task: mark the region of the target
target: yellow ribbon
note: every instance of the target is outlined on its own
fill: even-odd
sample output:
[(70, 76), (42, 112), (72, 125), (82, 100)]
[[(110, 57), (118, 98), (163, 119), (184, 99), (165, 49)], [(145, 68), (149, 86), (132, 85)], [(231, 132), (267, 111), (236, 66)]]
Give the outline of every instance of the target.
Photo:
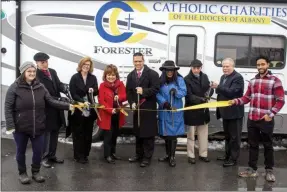
[[(230, 101), (220, 101), (216, 102), (212, 102), (201, 104), (196, 105), (188, 107), (186, 107), (178, 109), (167, 110), (163, 109), (164, 110), (155, 109), (157, 110), (151, 109), (140, 109), (138, 110), (145, 111), (170, 111), (175, 112), (188, 110), (192, 110), (205, 108), (209, 108), (226, 107), (231, 106), (231, 105)], [(125, 110), (135, 111), (139, 109), (132, 109), (128, 108), (124, 107), (126, 108), (115, 108), (118, 110), (126, 116), (128, 116), (128, 114)], [(83, 108), (86, 107), (88, 107), (83, 103), (79, 103), (75, 105), (74, 104), (74, 108), (78, 108), (81, 111), (83, 111)], [(94, 106), (90, 106), (90, 108), (108, 109), (114, 109), (112, 108), (105, 108), (105, 106), (103, 105), (97, 104)]]
[[(88, 108), (89, 106), (88, 106), (84, 103), (80, 103), (73, 105), (74, 107), (74, 108), (80, 109), (78, 110), (83, 111), (83, 108)], [(96, 106), (91, 106), (89, 107), (91, 108), (104, 109), (108, 109), (110, 108), (105, 108), (105, 107), (104, 105), (96, 104), (94, 105)], [(126, 116), (128, 116), (128, 113), (123, 109), (125, 108), (117, 108), (118, 110)], [(72, 111), (72, 115), (73, 113), (75, 111)], [(113, 109), (112, 107), (111, 109)]]
[(196, 109), (209, 108), (225, 107), (231, 106), (230, 101), (220, 101), (216, 102), (213, 102), (201, 104), (196, 105), (192, 106), (179, 109), (176, 109), (176, 111), (192, 110)]

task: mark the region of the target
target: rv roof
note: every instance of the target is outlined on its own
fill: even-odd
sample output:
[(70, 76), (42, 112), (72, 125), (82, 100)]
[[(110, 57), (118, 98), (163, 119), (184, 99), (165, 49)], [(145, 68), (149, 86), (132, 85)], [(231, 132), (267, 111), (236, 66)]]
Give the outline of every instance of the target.
[[(217, 2), (245, 2), (260, 3), (287, 3), (287, 0), (187, 0), (190, 1), (202, 1)], [(70, 0), (61, 0), (64, 1), (72, 1)], [(151, 0), (142, 0), (145, 1), (153, 1)], [(10, 1), (8, 0), (1, 0), (4, 1)], [(95, 1), (93, 0), (86, 0), (89, 1)], [(23, 1), (25, 0), (21, 0)]]
[(287, 3), (287, 0), (189, 0), (192, 1), (203, 1), (218, 2), (245, 2), (260, 3)]

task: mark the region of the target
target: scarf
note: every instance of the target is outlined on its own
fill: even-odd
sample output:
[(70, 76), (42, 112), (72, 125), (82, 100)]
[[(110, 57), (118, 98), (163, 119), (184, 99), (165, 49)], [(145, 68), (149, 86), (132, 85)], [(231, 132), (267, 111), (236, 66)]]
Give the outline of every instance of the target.
[[(104, 86), (112, 90), (114, 94), (115, 95), (113, 96), (118, 95), (118, 89), (120, 85), (120, 80), (117, 80), (113, 83), (111, 83), (107, 81), (104, 81)], [(118, 108), (119, 107), (117, 102), (115, 101), (113, 101), (113, 106), (114, 108)]]

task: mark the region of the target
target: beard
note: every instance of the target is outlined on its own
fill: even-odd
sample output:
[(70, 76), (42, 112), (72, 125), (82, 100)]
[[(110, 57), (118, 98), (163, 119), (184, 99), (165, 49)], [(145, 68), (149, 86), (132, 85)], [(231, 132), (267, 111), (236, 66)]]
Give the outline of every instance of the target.
[(259, 74), (265, 74), (267, 72), (268, 68), (264, 69), (259, 69), (258, 72), (259, 70)]

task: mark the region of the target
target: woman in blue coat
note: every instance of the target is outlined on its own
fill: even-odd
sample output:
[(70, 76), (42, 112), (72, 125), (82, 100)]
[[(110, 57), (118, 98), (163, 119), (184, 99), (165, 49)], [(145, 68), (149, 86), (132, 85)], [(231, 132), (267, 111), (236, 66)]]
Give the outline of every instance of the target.
[[(174, 61), (167, 60), (160, 68), (162, 74), (160, 77), (161, 85), (159, 93), (157, 95), (157, 101), (159, 105), (159, 110), (165, 110), (178, 109), (183, 107), (183, 103), (182, 98), (185, 97), (187, 92), (185, 82), (183, 78), (177, 71), (180, 67), (176, 67)], [(166, 156), (158, 159), (161, 162), (169, 162), (169, 165), (172, 167), (176, 166), (175, 157), (175, 153), (177, 142), (177, 137), (185, 134), (184, 123), (184, 115), (183, 111), (178, 112), (168, 111), (159, 111), (159, 135), (165, 139)]]

